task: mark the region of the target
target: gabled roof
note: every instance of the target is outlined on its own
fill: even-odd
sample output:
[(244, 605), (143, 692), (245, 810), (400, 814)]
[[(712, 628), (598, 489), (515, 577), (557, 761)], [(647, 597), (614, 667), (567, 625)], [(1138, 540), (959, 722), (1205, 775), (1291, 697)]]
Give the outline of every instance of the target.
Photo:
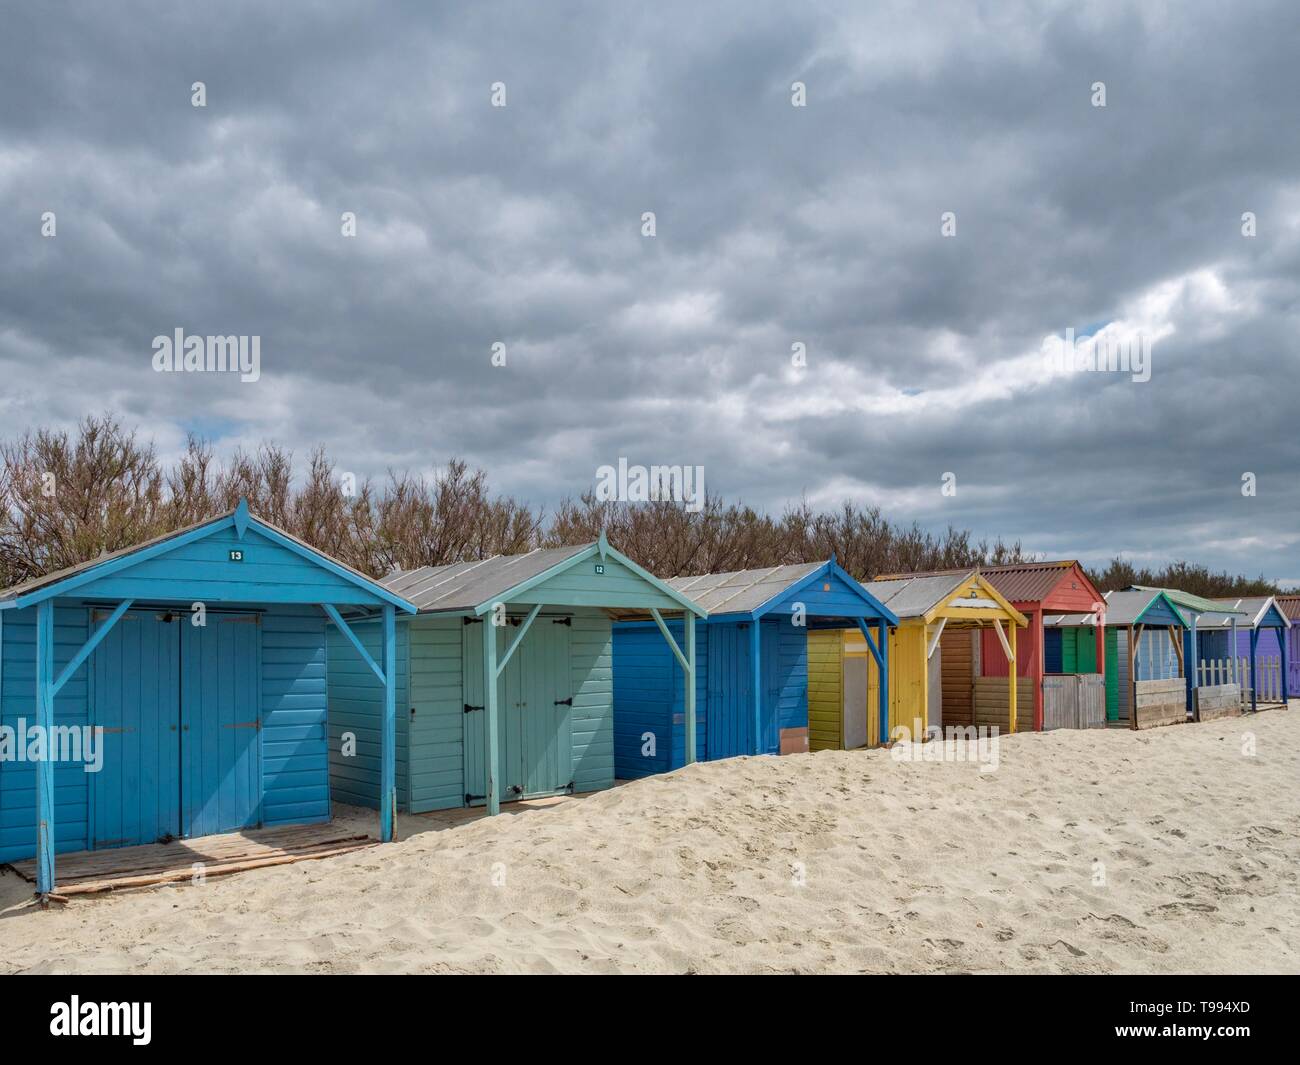
[(1279, 607), (1286, 617), (1293, 622), (1300, 619), (1300, 595), (1295, 594), (1277, 595), (1275, 599)]
[[(978, 571), (1005, 599), (1014, 604), (1040, 602), (1049, 597), (1070, 570), (1075, 569), (1087, 581), (1082, 569), (1076, 560), (1057, 560), (1053, 561), (1029, 562), (995, 566), (979, 566)], [(969, 570), (951, 569), (908, 574), (885, 575), (877, 579), (887, 579), (910, 576), (929, 576), (965, 573)], [(1088, 580), (1088, 587), (1096, 590)]]
[(414, 606), (399, 595), (384, 588), (382, 584), (324, 553), (269, 522), (250, 513), (245, 498), (235, 508), (225, 513), (150, 539), (139, 544), (109, 552), (75, 566), (56, 571), (0, 591), (0, 609), (23, 608), (45, 600), (70, 594), (89, 583), (225, 529), (234, 528), (241, 538), (247, 529), (252, 528), (282, 546), (374, 596), (407, 612), (414, 612)]
[[(1027, 619), (1013, 606), (975, 569), (942, 574), (881, 578), (864, 584), (865, 589), (891, 609), (900, 619), (921, 618), (928, 620), (933, 612), (959, 619), (962, 610), (979, 611), (995, 610), (1004, 612), (1020, 626), (1027, 625)], [(971, 589), (972, 595), (953, 598), (956, 592)]]
[[(1175, 602), (1180, 605), (1198, 630), (1231, 628), (1235, 619), (1238, 627), (1252, 628), (1261, 627), (1283, 627), (1277, 620), (1285, 621), (1285, 627), (1290, 627), (1291, 615), (1282, 603), (1283, 597), (1264, 596), (1208, 598), (1198, 596), (1175, 589), (1161, 589)], [(1269, 620), (1270, 607), (1277, 612), (1273, 620)]]
[(395, 571), (382, 579), (384, 587), (413, 601), (421, 612), (473, 610), (486, 601), (493, 600), (525, 581), (576, 557), (590, 548), (591, 543), (561, 548), (539, 549), (523, 554), (491, 557), (481, 560)]
[(836, 578), (868, 608), (871, 616), (881, 617), (890, 625), (898, 624), (898, 616), (855, 580), (832, 558), (828, 561), (794, 564), (731, 572), (672, 578), (667, 583), (682, 594), (687, 595), (705, 609), (710, 617), (740, 615), (758, 619), (797, 590), (810, 586), (827, 576)]
[(1244, 613), (1244, 611), (1226, 610), (1222, 601), (1217, 601), (1189, 593), (1180, 589), (1162, 588), (1152, 586), (1132, 585), (1130, 591), (1162, 592), (1178, 605), (1186, 608), (1194, 613)]
[[(1104, 594), (1106, 604), (1105, 625), (1121, 627), (1139, 623), (1140, 619), (1157, 603), (1162, 603), (1172, 615), (1180, 619), (1179, 627), (1187, 628), (1191, 627), (1189, 615), (1163, 589), (1134, 587), (1123, 591), (1111, 591)], [(1048, 627), (1079, 627), (1095, 625), (1095, 616), (1090, 613), (1066, 613), (1044, 616), (1044, 624)]]
[(1289, 618), (1273, 596), (1256, 596), (1237, 598), (1229, 597), (1213, 600), (1220, 611), (1235, 611), (1245, 613), (1251, 627), (1263, 627), (1290, 628)]
[(752, 613), (788, 590), (800, 581), (816, 573), (824, 564), (815, 562), (737, 571), (673, 578), (668, 581), (670, 586), (689, 596), (710, 614), (729, 613)]
[(491, 557), (481, 560), (393, 572), (381, 580), (386, 588), (411, 600), (421, 613), (485, 613), (495, 602), (505, 602), (596, 555), (617, 560), (685, 610), (702, 617), (706, 612), (690, 598), (646, 571), (626, 556), (609, 546), (602, 532), (599, 540), (584, 544), (555, 548), (540, 548), (523, 554)]

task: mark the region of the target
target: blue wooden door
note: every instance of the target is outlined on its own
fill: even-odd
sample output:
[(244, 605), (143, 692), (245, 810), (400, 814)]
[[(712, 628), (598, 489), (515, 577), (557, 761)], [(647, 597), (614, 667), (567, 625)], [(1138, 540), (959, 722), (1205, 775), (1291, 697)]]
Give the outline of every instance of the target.
[(786, 679), (780, 654), (781, 631), (779, 622), (761, 623), (760, 645), (761, 667), (763, 682), (763, 703), (761, 709), (762, 731), (762, 741), (756, 753), (779, 753), (779, 721), (781, 692)]
[[(180, 622), (152, 612), (130, 612), (123, 616), (95, 651), (91, 666), (91, 723), (101, 729), (103, 767), (91, 776), (91, 849), (150, 843), (181, 834), (179, 779), (179, 732), (180, 712), (178, 675)], [(92, 611), (92, 625), (102, 622), (109, 612)]]
[(208, 615), (206, 626), (192, 626), (187, 615), (181, 624), (181, 824), (185, 836), (198, 836), (258, 826), (261, 822), (260, 691), (260, 628), (258, 615)]
[(708, 625), (707, 748), (709, 761), (752, 753), (752, 707), (750, 702), (751, 680), (748, 627), (734, 624)]

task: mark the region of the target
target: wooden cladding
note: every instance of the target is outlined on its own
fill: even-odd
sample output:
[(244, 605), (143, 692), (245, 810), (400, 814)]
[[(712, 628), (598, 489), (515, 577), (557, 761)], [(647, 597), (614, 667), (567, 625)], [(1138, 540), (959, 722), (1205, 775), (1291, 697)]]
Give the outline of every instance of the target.
[(1241, 687), (1235, 683), (1195, 688), (1193, 694), (1193, 701), (1195, 721), (1209, 721), (1221, 718), (1241, 715)]
[(1136, 705), (1131, 724), (1134, 729), (1145, 729), (1186, 722), (1186, 682), (1182, 679), (1166, 680), (1140, 680), (1135, 683)]

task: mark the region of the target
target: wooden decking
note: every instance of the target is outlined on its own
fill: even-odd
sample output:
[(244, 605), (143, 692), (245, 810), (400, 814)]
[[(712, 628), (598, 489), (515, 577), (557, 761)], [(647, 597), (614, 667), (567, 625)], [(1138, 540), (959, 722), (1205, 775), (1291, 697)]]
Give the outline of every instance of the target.
[[(375, 845), (378, 840), (351, 827), (327, 824), (252, 830), (162, 843), (58, 855), (56, 859), (56, 894), (62, 896), (94, 893), (216, 876), (253, 869), (333, 856)], [(36, 882), (36, 861), (30, 860), (11, 864), (17, 874), (32, 883)]]

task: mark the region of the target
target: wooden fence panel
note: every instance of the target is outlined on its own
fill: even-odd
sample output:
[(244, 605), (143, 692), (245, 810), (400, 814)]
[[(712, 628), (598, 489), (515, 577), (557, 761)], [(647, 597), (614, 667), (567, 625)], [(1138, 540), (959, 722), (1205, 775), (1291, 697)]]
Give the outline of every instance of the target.
[(1136, 704), (1133, 715), (1133, 728), (1145, 729), (1186, 722), (1186, 699), (1185, 680), (1179, 679), (1136, 681)]
[(1043, 677), (1044, 731), (1077, 727), (1077, 685), (1073, 675), (1063, 674)]
[(1232, 683), (1220, 685), (1199, 687), (1193, 691), (1194, 714), (1197, 721), (1208, 721), (1220, 718), (1240, 715), (1242, 710), (1241, 687)]
[(1106, 684), (1104, 674), (1081, 674), (1077, 676), (1078, 686), (1078, 728), (1107, 728), (1106, 703)]

